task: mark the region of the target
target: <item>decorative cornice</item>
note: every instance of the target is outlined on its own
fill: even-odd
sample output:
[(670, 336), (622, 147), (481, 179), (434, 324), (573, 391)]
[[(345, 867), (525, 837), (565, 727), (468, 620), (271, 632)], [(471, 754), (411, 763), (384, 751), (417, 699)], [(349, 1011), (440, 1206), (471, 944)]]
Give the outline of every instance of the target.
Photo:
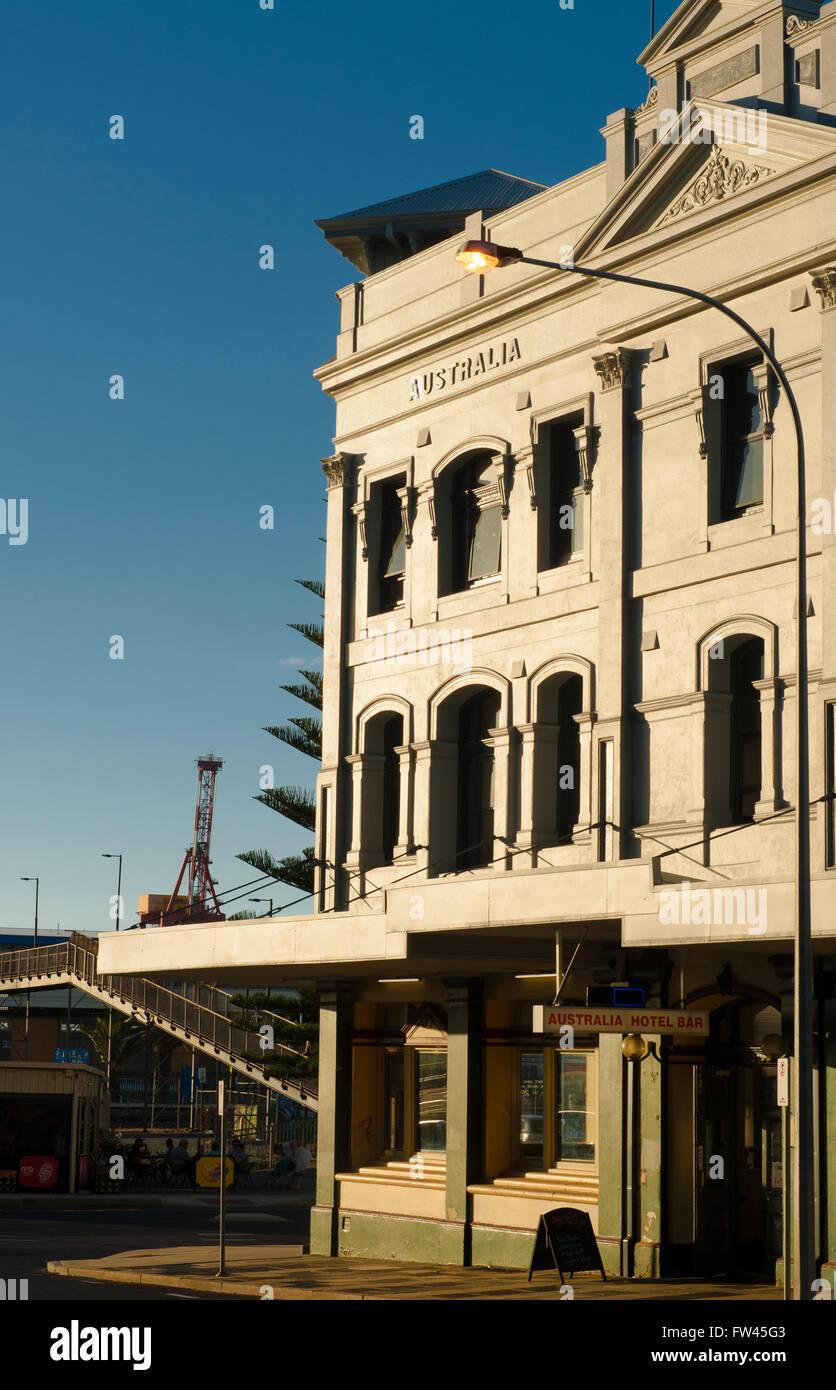
[(812, 286), (820, 298), (822, 311), (836, 308), (836, 266), (828, 266), (812, 274)]
[(605, 392), (616, 388), (625, 386), (630, 382), (631, 354), (630, 350), (620, 347), (593, 358), (593, 365), (600, 379), (602, 388)]
[(354, 459), (352, 455), (345, 453), (339, 453), (321, 460), (323, 471), (326, 477), (328, 488), (343, 486), (351, 480), (354, 467)]
[(681, 215), (685, 215), (751, 187), (765, 177), (774, 174), (775, 170), (764, 165), (746, 164), (743, 160), (727, 157), (718, 146), (714, 148), (700, 173), (668, 209), (656, 225), (660, 228)]

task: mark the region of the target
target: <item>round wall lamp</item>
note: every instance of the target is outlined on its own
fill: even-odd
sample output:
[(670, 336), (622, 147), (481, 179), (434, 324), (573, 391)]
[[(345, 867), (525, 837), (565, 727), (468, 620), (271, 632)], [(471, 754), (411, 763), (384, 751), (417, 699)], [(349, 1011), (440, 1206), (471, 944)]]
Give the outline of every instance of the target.
[(642, 1035), (632, 1032), (624, 1037), (622, 1043), (622, 1055), (629, 1061), (642, 1061), (647, 1056), (650, 1049), (649, 1045)]

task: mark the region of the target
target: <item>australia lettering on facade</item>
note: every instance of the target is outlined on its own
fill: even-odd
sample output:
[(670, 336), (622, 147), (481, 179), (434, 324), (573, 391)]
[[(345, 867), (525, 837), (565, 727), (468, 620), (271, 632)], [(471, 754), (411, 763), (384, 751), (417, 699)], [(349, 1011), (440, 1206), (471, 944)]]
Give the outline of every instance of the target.
[(507, 365), (521, 358), (521, 351), (517, 337), (501, 342), (473, 355), (459, 359), (448, 365), (412, 376), (409, 380), (409, 402), (423, 399), (431, 394), (479, 377), (493, 369)]

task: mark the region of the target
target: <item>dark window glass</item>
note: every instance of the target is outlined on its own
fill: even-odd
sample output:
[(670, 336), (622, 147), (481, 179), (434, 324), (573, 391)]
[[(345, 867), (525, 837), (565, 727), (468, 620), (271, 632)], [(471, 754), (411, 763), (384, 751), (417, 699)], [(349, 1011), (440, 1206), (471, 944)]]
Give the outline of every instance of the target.
[(836, 702), (828, 702), (826, 706), (826, 791), (828, 799), (826, 805), (827, 814), (826, 819), (826, 867), (831, 868), (836, 866)]
[(403, 743), (403, 720), (401, 716), (394, 716), (386, 721), (383, 732), (384, 769), (383, 774), (383, 811), (382, 842), (384, 863), (391, 863), (398, 837), (400, 806), (400, 777), (399, 756), (394, 750)]
[(763, 419), (759, 394), (752, 363), (726, 366), (722, 371), (723, 391), (722, 502), (724, 519), (732, 518), (763, 502)]
[(500, 700), (497, 692), (484, 692), (473, 697), (462, 705), (459, 715), (458, 776), (458, 836), (456, 868), (465, 869), (490, 863), (493, 857), (494, 816), (493, 799), (494, 758), (488, 730), (496, 725)]
[(416, 1060), (416, 1150), (440, 1152), (446, 1150), (447, 1068), (446, 1051), (418, 1049)]
[(386, 1151), (390, 1153), (402, 1153), (404, 1146), (404, 1049), (389, 1049), (385, 1054), (385, 1115), (384, 1119), (385, 1133), (384, 1138)]
[(401, 502), (397, 489), (402, 486), (402, 479), (381, 485), (380, 493), (380, 536), (379, 579), (380, 601), (379, 611), (383, 612), (392, 610), (403, 602), (405, 565), (405, 538)]
[(544, 1061), (542, 1052), (524, 1052), (520, 1057), (519, 1087), (520, 1119), (519, 1154), (522, 1159), (538, 1168), (543, 1166), (544, 1117)]
[(761, 793), (761, 719), (760, 696), (752, 683), (763, 678), (763, 644), (758, 638), (741, 644), (732, 654), (730, 678), (731, 682), (731, 808), (733, 819), (737, 822), (751, 821)]
[(480, 455), (472, 459), (459, 470), (453, 481), (453, 571), (456, 588), (463, 589), (473, 582), (499, 574), (501, 567), (501, 509), (500, 498), (490, 456)]
[(582, 679), (578, 676), (573, 676), (563, 682), (558, 693), (558, 765), (556, 831), (559, 840), (568, 840), (580, 818), (580, 729), (573, 715), (581, 714), (582, 692)]
[(583, 416), (575, 416), (555, 423), (550, 430), (550, 529), (549, 566), (553, 567), (566, 563), (583, 551), (583, 479), (574, 431), (583, 424)]
[(589, 1059), (583, 1054), (562, 1054), (557, 1050), (555, 1054), (556, 1074), (556, 1146), (555, 1151), (557, 1160), (594, 1161), (595, 1154), (594, 1133), (594, 1117), (590, 1110), (588, 1065)]

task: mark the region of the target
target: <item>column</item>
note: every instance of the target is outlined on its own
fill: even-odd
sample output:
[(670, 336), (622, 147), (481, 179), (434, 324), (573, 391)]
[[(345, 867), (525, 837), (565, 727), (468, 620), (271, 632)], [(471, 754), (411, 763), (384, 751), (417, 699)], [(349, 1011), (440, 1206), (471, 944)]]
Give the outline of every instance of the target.
[(537, 495), (533, 445), (529, 445), (514, 450), (514, 504), (509, 522), (509, 554), (508, 559), (511, 599), (530, 597), (538, 593), (538, 562), (539, 558), (538, 527), (540, 520), (540, 499)]
[(599, 1037), (599, 1094), (598, 1161), (599, 1194), (597, 1238), (604, 1265), (608, 1273), (620, 1274), (623, 1206), (623, 1147), (624, 1063), (621, 1049), (622, 1035), (601, 1033)]
[(641, 1062), (628, 1063), (636, 1068), (640, 1090), (639, 1103), (638, 1171), (636, 1175), (637, 1192), (636, 1205), (636, 1243), (634, 1249), (634, 1273), (636, 1278), (660, 1278), (660, 1253), (662, 1241), (664, 1192), (662, 1184), (663, 1094), (663, 1063), (660, 1056), (661, 1038), (644, 1035), (648, 1043), (655, 1043), (656, 1055), (651, 1054)]
[(761, 795), (755, 807), (755, 817), (772, 815), (786, 804), (782, 796), (781, 773), (779, 762), (780, 737), (783, 684), (779, 679), (770, 678), (752, 683), (760, 694), (761, 724)]
[(599, 626), (599, 664), (597, 676), (599, 737), (613, 739), (612, 821), (617, 828), (612, 831), (612, 856), (621, 859), (631, 843), (631, 828), (625, 822), (631, 798), (630, 753), (632, 739), (631, 666), (635, 659), (629, 644), (630, 541), (628, 471), (630, 455), (633, 396), (632, 370), (633, 354), (627, 349), (616, 346), (591, 359), (600, 384), (595, 399), (595, 420), (601, 431), (596, 466), (595, 504), (596, 524), (589, 567), (600, 583)]
[(530, 852), (534, 844), (534, 795), (535, 773), (536, 735), (537, 726), (533, 724), (522, 724), (515, 727), (521, 742), (520, 773), (519, 823), (517, 829), (516, 844), (527, 852), (516, 855), (515, 860), (516, 868), (533, 867), (533, 856)]
[(399, 760), (399, 821), (397, 839), (394, 853), (395, 859), (414, 854), (414, 846), (411, 828), (413, 823), (412, 812), (413, 773), (414, 755), (410, 745), (403, 745), (393, 749)]
[(493, 751), (493, 803), (494, 837), (493, 857), (495, 869), (506, 869), (512, 866), (513, 855), (505, 841), (513, 839), (513, 828), (511, 824), (512, 789), (510, 771), (510, 751), (512, 732), (511, 728), (496, 728), (489, 730), (489, 741)]
[(481, 980), (446, 980), (448, 1004), (446, 1185), (445, 1216), (454, 1227), (451, 1236), (451, 1248), (455, 1253), (455, 1263), (471, 1264), (469, 1205), (467, 1187), (482, 1177), (483, 1094), (482, 1079), (483, 1040), (483, 992)]
[(339, 453), (321, 461), (327, 479), (326, 588), (329, 598), (326, 604), (323, 659), (322, 769), (320, 787), (331, 786), (327, 834), (321, 824), (325, 798), (318, 796), (316, 841), (320, 848), (320, 856), (335, 865), (333, 891), (322, 894), (323, 872), (319, 867), (316, 874), (316, 910), (341, 905), (344, 886), (338, 880), (345, 877), (335, 868), (342, 863), (350, 831), (346, 821), (347, 782), (342, 734), (348, 675), (344, 660), (346, 644), (353, 629), (353, 597), (355, 586), (355, 548), (353, 544), (353, 521), (350, 508), (355, 492), (355, 456)]
[(573, 717), (579, 728), (579, 765), (578, 772), (580, 793), (579, 798), (579, 818), (573, 836), (573, 843), (587, 844), (591, 837), (590, 827), (593, 822), (592, 783), (592, 760), (593, 728), (595, 721), (595, 714), (590, 711), (584, 711)]
[(349, 1163), (351, 1132), (351, 1035), (353, 1012), (351, 988), (347, 984), (337, 982), (320, 985), (317, 1160), (316, 1202), (311, 1211), (310, 1246), (312, 1255), (337, 1255), (339, 1212), (336, 1173), (346, 1171)]

